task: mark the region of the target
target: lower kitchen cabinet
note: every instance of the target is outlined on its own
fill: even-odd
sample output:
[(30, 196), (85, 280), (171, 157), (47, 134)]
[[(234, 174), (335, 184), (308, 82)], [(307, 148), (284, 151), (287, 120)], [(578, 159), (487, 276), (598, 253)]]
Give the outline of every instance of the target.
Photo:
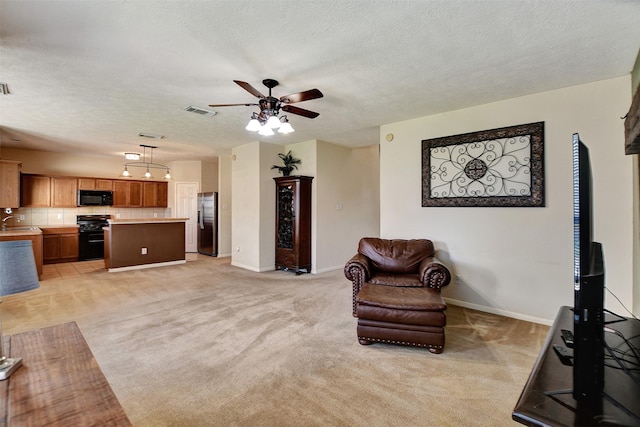
[(54, 228), (41, 228), (43, 241), (43, 263), (45, 264), (78, 261), (78, 227), (56, 227)]

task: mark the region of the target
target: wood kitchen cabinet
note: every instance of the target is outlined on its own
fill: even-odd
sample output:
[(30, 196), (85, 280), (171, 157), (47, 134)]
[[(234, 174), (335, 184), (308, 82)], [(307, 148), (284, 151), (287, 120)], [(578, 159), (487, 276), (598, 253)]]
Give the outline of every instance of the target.
[(143, 182), (137, 181), (115, 180), (113, 183), (113, 207), (143, 207)]
[(167, 199), (168, 185), (166, 182), (143, 182), (143, 207), (167, 207), (168, 197)]
[(78, 189), (87, 190), (96, 190), (113, 191), (113, 180), (108, 179), (92, 178), (78, 178)]
[(47, 264), (77, 261), (79, 254), (78, 250), (79, 246), (78, 228), (75, 226), (73, 227), (67, 227), (41, 228), (43, 241), (43, 263)]
[(275, 269), (293, 270), (299, 275), (302, 271), (310, 273), (311, 269), (311, 185), (313, 177), (301, 176), (275, 177), (276, 187), (276, 231), (275, 254)]
[(77, 188), (78, 190), (78, 183), (76, 178), (52, 177), (51, 180), (51, 193), (52, 207), (77, 207), (78, 203)]
[(21, 174), (21, 198), (20, 207), (51, 207), (51, 178), (47, 176), (32, 175), (26, 174)]
[(38, 175), (22, 174), (21, 179), (21, 207), (77, 207), (77, 189), (78, 187), (76, 178), (42, 176)]
[(18, 208), (20, 205), (20, 168), (21, 162), (10, 160), (0, 160), (0, 208)]

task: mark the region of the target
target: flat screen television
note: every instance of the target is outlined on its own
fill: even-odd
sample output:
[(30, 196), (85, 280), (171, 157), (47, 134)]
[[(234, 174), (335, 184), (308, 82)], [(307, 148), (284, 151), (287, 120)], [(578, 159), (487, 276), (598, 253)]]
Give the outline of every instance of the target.
[(591, 168), (588, 150), (576, 132), (573, 136), (573, 179), (574, 213), (574, 343), (573, 370), (573, 398), (580, 401), (588, 401), (601, 398), (604, 385), (604, 286), (605, 276), (602, 244), (592, 241), (593, 231), (593, 208)]

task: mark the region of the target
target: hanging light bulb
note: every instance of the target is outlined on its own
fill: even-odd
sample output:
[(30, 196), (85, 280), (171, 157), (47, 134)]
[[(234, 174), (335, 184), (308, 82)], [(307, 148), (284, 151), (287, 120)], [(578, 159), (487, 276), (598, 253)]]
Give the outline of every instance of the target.
[(266, 124), (264, 125), (263, 125), (258, 133), (261, 135), (265, 136), (269, 136), (274, 135), (274, 133), (271, 127)]
[(130, 175), (129, 171), (128, 170), (126, 165), (124, 169), (124, 170), (121, 175), (121, 176), (125, 177), (129, 177)]
[(169, 169), (168, 170), (167, 168), (166, 173), (164, 177), (165, 179), (169, 180), (171, 179), (171, 175)]
[(286, 134), (291, 133), (295, 131), (291, 125), (290, 124), (286, 116), (283, 116), (281, 120), (282, 122), (280, 127), (278, 131), (279, 133)]
[(273, 115), (268, 118), (266, 125), (267, 126), (272, 129), (276, 129), (280, 127), (281, 125), (281, 123), (277, 116)]
[(261, 128), (260, 122), (257, 120), (257, 116), (254, 112), (249, 122), (245, 128), (246, 130), (251, 131), (259, 131)]
[(144, 175), (143, 174), (143, 178), (148, 179), (152, 178), (152, 176), (149, 170), (149, 168), (147, 165), (147, 169)]

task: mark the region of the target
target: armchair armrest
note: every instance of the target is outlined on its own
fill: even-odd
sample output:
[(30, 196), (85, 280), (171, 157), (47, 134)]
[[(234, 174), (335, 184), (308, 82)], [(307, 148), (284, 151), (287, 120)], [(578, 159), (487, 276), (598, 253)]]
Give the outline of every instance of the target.
[(357, 252), (345, 265), (344, 270), (345, 277), (353, 283), (353, 300), (352, 307), (353, 311), (352, 313), (355, 318), (356, 316), (356, 296), (365, 282), (371, 278), (371, 263), (367, 257)]
[(435, 257), (428, 257), (422, 261), (419, 267), (419, 274), (420, 280), (423, 284), (423, 286), (432, 288), (440, 292), (441, 288), (449, 284), (451, 279), (451, 275), (447, 267)]

